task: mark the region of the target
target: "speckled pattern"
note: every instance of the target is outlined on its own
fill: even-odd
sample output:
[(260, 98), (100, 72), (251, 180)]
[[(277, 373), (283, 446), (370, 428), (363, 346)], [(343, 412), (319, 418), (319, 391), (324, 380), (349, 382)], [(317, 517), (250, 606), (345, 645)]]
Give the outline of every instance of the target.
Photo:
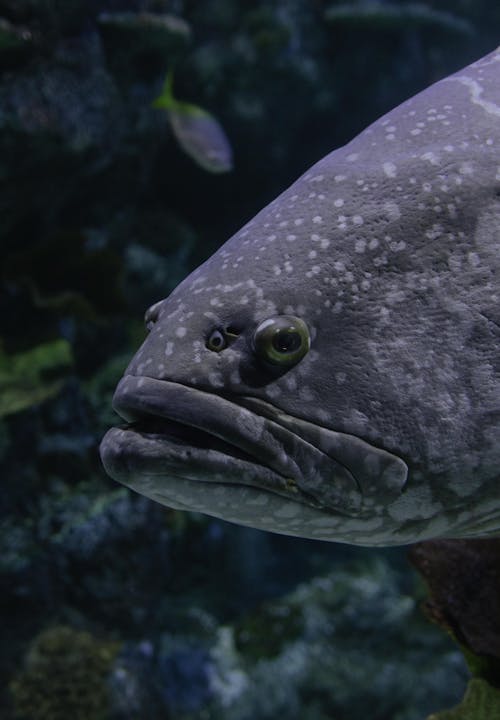
[[(368, 545), (406, 543), (431, 537), (476, 536), (500, 532), (500, 313), (499, 309), (500, 213), (500, 49), (436, 84), (382, 117), (348, 144), (325, 157), (268, 206), (164, 299), (148, 311), (149, 333), (117, 389), (114, 407), (130, 422), (150, 415), (166, 419), (163, 428), (134, 425), (108, 431), (100, 450), (109, 475), (167, 506), (200, 511), (239, 523), (288, 534)], [(261, 321), (284, 314), (302, 318), (310, 329), (311, 349), (297, 365), (279, 374), (258, 363), (251, 339)], [(212, 330), (231, 331), (231, 343), (218, 353), (205, 346)]]

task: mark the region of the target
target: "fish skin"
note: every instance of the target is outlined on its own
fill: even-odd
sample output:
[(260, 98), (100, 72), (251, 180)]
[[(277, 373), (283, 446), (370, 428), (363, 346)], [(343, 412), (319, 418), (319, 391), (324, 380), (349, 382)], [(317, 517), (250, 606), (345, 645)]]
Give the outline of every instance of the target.
[[(432, 86), (384, 116), (351, 141), (318, 162), (146, 314), (150, 332), (116, 388), (114, 407), (130, 425), (108, 431), (100, 447), (104, 467), (113, 478), (167, 506), (202, 512), (245, 525), (286, 534), (364, 545), (393, 545), (440, 537), (478, 537), (500, 533), (500, 92), (500, 49)], [(256, 327), (266, 319), (285, 314), (302, 318), (311, 333), (311, 350), (288, 371), (271, 370), (255, 357), (252, 340)], [(217, 353), (205, 346), (212, 332), (229, 330), (229, 346)]]

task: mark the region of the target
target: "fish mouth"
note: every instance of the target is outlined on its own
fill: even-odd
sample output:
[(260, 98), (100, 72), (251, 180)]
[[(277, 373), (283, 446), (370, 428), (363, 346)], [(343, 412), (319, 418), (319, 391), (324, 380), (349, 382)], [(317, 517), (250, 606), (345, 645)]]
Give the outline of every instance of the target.
[[(282, 412), (269, 403), (254, 398), (237, 396), (236, 400), (179, 383), (142, 376), (125, 375), (121, 380), (114, 395), (113, 407), (128, 424), (109, 430), (101, 444), (101, 456), (106, 470), (110, 476), (142, 493), (158, 499), (152, 489), (161, 486), (168, 495), (169, 482), (177, 488), (180, 481), (186, 481), (192, 490), (193, 483), (220, 487), (245, 486), (283, 497), (318, 510), (354, 516), (362, 514), (365, 494), (361, 477), (367, 469), (385, 479), (386, 490), (394, 493), (394, 484), (400, 488), (407, 476), (399, 466), (394, 474), (394, 457), (353, 436), (335, 432)], [(167, 504), (184, 509), (190, 506), (189, 498), (173, 498)]]

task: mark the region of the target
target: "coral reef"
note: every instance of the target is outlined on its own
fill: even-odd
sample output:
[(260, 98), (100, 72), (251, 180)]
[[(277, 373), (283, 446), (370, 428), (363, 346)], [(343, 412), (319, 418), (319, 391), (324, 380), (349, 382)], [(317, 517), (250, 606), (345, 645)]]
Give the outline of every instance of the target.
[[(167, 633), (126, 646), (115, 662), (112, 678), (114, 713), (121, 718), (127, 718), (127, 707), (145, 707), (149, 717), (163, 717), (162, 712), (172, 712), (177, 717), (201, 720), (204, 716), (221, 720), (271, 719), (286, 714), (291, 720), (339, 717), (362, 718), (368, 701), (373, 708), (371, 717), (375, 719), (421, 720), (433, 706), (437, 695), (444, 705), (458, 701), (467, 673), (459, 652), (450, 642), (429, 630), (421, 620), (415, 600), (401, 589), (402, 577), (383, 560), (374, 560), (362, 565), (355, 563), (302, 584), (289, 594), (263, 603), (231, 622), (221, 624), (214, 616), (193, 611)], [(414, 670), (417, 666), (420, 678), (415, 683)]]

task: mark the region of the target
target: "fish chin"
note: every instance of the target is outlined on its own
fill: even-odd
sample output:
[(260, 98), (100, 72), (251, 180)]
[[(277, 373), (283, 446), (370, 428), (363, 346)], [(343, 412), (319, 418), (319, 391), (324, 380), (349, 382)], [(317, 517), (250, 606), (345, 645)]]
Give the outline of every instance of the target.
[(245, 522), (245, 501), (276, 505), (276, 512), (291, 513), (294, 506), (308, 509), (321, 516), (361, 517), (366, 514), (373, 516), (374, 508), (369, 496), (371, 492), (390, 499), (399, 495), (406, 480), (407, 468), (402, 460), (353, 436), (322, 428), (281, 412), (268, 403), (253, 398), (237, 397), (237, 402), (215, 394), (173, 382), (129, 375), (121, 380), (114, 397), (114, 408), (130, 424), (108, 431), (101, 445), (101, 457), (110, 476), (141, 493), (174, 508), (194, 510), (255, 526), (255, 508), (248, 510), (248, 522)]

